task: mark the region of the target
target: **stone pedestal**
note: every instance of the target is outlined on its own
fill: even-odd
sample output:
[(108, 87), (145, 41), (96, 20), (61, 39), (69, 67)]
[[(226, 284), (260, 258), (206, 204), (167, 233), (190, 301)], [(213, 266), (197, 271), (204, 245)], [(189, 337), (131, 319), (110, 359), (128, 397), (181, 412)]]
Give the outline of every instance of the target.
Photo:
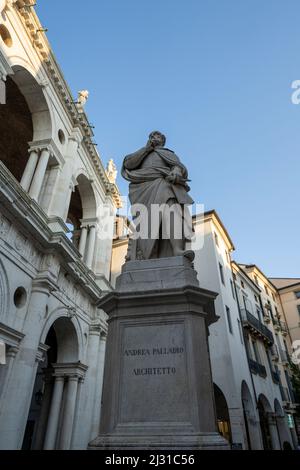
[(142, 261), (135, 261), (126, 263), (118, 280), (116, 291), (109, 294), (102, 300), (100, 305), (109, 315), (109, 326), (105, 366), (102, 412), (99, 437), (89, 445), (89, 449), (164, 449), (168, 450), (227, 449), (229, 445), (217, 432), (208, 344), (208, 326), (217, 320), (214, 309), (215, 293), (200, 288), (192, 264), (183, 257), (170, 258)]

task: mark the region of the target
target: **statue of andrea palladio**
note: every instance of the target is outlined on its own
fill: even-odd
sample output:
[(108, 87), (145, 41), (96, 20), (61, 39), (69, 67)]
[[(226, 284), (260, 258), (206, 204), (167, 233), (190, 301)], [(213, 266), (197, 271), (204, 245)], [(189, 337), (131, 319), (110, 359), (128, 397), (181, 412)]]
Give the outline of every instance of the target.
[(194, 257), (194, 252), (186, 249), (186, 243), (193, 238), (192, 219), (189, 208), (193, 201), (188, 193), (190, 189), (188, 185), (188, 171), (175, 153), (165, 147), (166, 139), (162, 133), (155, 131), (150, 134), (149, 139), (145, 147), (125, 157), (122, 169), (122, 176), (130, 182), (129, 189), (129, 197), (131, 205), (131, 210), (135, 230), (130, 239), (127, 257), (127, 261), (144, 260), (177, 256), (184, 256), (192, 261)]

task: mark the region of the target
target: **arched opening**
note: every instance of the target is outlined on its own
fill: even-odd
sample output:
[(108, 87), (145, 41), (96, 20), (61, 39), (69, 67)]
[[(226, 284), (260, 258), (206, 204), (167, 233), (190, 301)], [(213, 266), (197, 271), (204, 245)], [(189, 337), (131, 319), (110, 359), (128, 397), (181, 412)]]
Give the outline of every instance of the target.
[(97, 208), (95, 195), (92, 186), (91, 182), (84, 174), (80, 174), (77, 178), (77, 184), (72, 194), (66, 221), (68, 227), (70, 231), (69, 237), (81, 254), (84, 261), (90, 269), (92, 269), (96, 240), (96, 224)]
[(226, 399), (223, 393), (219, 387), (214, 383), (214, 392), (215, 404), (217, 419), (218, 429), (220, 434), (231, 444), (232, 442), (232, 438), (230, 420), (228, 407)]
[[(32, 197), (38, 200), (47, 169), (47, 165), (52, 165), (49, 153), (47, 162), (44, 154), (42, 163), (43, 171), (41, 171), (41, 166), (37, 172), (40, 154), (44, 151), (42, 147), (38, 149), (34, 149), (34, 142), (49, 141), (52, 136), (52, 127), (49, 109), (43, 90), (34, 77), (23, 67), (18, 65), (12, 67), (14, 73), (6, 79), (6, 104), (0, 105), (0, 158), (4, 164), (12, 174), (21, 184), (24, 189), (30, 192), (31, 186), (34, 182), (34, 190), (32, 189)], [(31, 143), (33, 143), (32, 152), (29, 153)], [(35, 152), (33, 156), (30, 155)]]
[(249, 388), (246, 382), (242, 381), (241, 394), (243, 410), (244, 419), (246, 436), (247, 438), (248, 450), (257, 450), (261, 449), (261, 443), (259, 425), (258, 421), (256, 418), (255, 408)]
[(281, 449), (285, 449), (286, 443), (292, 444), (293, 440), (290, 432), (287, 425), (285, 413), (282, 408), (278, 400), (279, 399), (275, 399), (274, 404), (275, 415), (277, 427), (280, 443)]
[(77, 248), (79, 248), (80, 234), (81, 227), (83, 216), (83, 211), (81, 198), (80, 193), (77, 186), (76, 187), (72, 194), (70, 202), (69, 209), (66, 221), (66, 224), (69, 230), (68, 238), (72, 241)]
[[(45, 342), (47, 349), (45, 361), (39, 365), (34, 386), (27, 424), (22, 447), (25, 451), (32, 449), (38, 450), (45, 449), (61, 449), (66, 448), (66, 438), (70, 446), (75, 410), (75, 401), (77, 397), (77, 392), (74, 393), (74, 378), (76, 387), (84, 367), (79, 363), (79, 344), (76, 330), (71, 320), (65, 317), (61, 317), (54, 322), (47, 335)], [(70, 412), (73, 416), (70, 422)]]
[(274, 450), (274, 443), (272, 437), (272, 431), (270, 424), (270, 417), (272, 410), (269, 402), (265, 396), (261, 393), (258, 400), (257, 407), (259, 414), (260, 425), (263, 443), (264, 450)]
[(31, 112), (27, 103), (17, 84), (13, 81), (11, 77), (7, 77), (6, 84), (6, 104), (0, 105), (0, 159), (17, 180), (20, 181), (24, 172), (29, 155), (28, 156), (29, 142), (33, 140), (33, 124)]

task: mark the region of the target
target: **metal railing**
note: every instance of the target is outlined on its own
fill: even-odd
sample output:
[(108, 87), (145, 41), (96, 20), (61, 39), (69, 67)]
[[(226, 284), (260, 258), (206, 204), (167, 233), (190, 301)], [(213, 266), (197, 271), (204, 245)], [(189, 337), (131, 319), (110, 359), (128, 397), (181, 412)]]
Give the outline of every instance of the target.
[(267, 376), (267, 372), (265, 366), (264, 366), (261, 364), (260, 364), (254, 360), (249, 358), (249, 363), (250, 369), (252, 373), (257, 374), (264, 378), (268, 377)]
[(272, 332), (258, 319), (247, 310), (245, 309), (241, 309), (241, 314), (244, 326), (250, 326), (255, 329), (258, 333), (262, 334), (268, 341), (269, 343), (274, 344), (274, 338)]

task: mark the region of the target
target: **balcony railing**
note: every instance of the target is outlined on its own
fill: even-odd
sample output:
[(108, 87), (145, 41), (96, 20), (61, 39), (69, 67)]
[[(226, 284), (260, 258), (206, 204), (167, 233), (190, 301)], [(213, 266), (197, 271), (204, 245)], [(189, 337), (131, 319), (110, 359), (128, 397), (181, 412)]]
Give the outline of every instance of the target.
[(288, 334), (288, 329), (287, 324), (283, 321), (282, 321), (277, 318), (273, 318), (272, 321), (272, 322), (274, 326), (275, 331), (280, 332), (285, 336)]
[(260, 375), (261, 377), (266, 378), (267, 376), (267, 374), (265, 366), (262, 365), (252, 359), (249, 359), (249, 363), (250, 369), (252, 373)]
[(267, 339), (268, 343), (272, 345), (274, 344), (274, 338), (272, 332), (259, 320), (251, 314), (248, 310), (242, 308), (241, 313), (244, 327), (249, 327), (253, 329), (258, 333), (264, 336), (265, 339)]

